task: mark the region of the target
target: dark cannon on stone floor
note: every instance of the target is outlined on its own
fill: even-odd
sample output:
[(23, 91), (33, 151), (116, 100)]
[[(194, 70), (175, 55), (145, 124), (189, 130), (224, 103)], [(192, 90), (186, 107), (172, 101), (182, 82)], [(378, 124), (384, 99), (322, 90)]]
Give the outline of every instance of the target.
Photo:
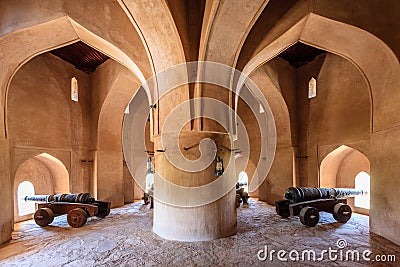
[(249, 196), (247, 192), (246, 192), (244, 187), (248, 184), (244, 182), (237, 182), (236, 185), (236, 207), (239, 208), (241, 203), (243, 203), (243, 207), (244, 206), (248, 204), (248, 200)]
[(142, 198), (144, 202), (145, 206), (146, 205), (150, 204), (149, 208), (152, 209), (154, 208), (154, 201), (153, 190), (149, 189), (147, 193), (145, 192), (143, 197)]
[(351, 217), (352, 213), (351, 207), (347, 203), (347, 198), (367, 194), (368, 192), (362, 190), (343, 188), (322, 188), (300, 187), (289, 187), (284, 195), (286, 199), (275, 202), (277, 212), (281, 217), (286, 218), (290, 216), (299, 216), (302, 224), (313, 227), (319, 222), (319, 212), (327, 212), (333, 214), (334, 219), (345, 224)]
[(110, 202), (101, 201), (97, 200), (88, 193), (81, 193), (79, 194), (60, 194), (42, 195), (26, 196), (24, 201), (31, 201), (38, 202), (38, 210), (35, 212), (34, 217), (36, 224), (43, 227), (53, 222), (54, 217), (66, 214), (68, 223), (71, 227), (77, 228), (82, 226), (87, 222), (87, 218), (95, 216), (101, 218), (106, 217), (110, 212)]

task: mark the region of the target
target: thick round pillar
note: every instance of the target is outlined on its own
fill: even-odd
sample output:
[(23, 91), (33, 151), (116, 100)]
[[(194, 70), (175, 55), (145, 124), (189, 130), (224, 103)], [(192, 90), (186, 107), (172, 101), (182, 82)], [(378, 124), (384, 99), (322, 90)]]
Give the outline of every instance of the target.
[[(161, 186), (157, 186), (157, 179), (154, 184), (155, 192), (155, 196), (153, 226), (153, 231), (158, 235), (163, 238), (171, 240), (188, 241), (198, 241), (211, 240), (229, 236), (235, 234), (237, 230), (236, 193), (234, 185), (225, 192), (221, 191), (221, 196), (215, 199), (204, 197), (204, 204), (193, 206), (190, 205), (190, 198), (200, 198), (204, 195), (192, 195), (188, 194), (178, 195), (172, 191), (168, 191), (167, 201), (163, 201), (157, 200), (157, 190), (166, 190)], [(184, 187), (204, 187), (217, 179), (227, 179), (227, 175), (235, 175), (235, 172), (229, 173), (225, 172), (223, 177), (216, 177), (214, 166), (215, 161), (201, 171), (193, 172), (182, 170), (173, 165), (167, 157), (165, 152), (160, 152), (163, 148), (161, 142), (161, 136), (155, 137), (155, 149), (160, 151), (155, 153), (155, 166), (157, 174), (161, 176), (170, 183), (176, 185)], [(213, 132), (191, 132), (181, 132), (179, 140), (179, 146), (180, 150), (185, 157), (190, 160), (195, 160), (200, 157), (200, 152), (198, 144), (206, 137), (214, 141), (218, 149), (217, 156), (221, 157), (226, 167), (229, 163), (234, 164), (229, 148), (231, 147), (229, 134)], [(189, 204), (185, 206), (177, 204), (187, 199)]]

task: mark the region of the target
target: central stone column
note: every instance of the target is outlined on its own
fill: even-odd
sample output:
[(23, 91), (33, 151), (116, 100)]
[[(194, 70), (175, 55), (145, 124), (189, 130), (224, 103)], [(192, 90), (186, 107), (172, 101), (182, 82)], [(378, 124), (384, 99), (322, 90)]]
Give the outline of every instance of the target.
[[(169, 147), (163, 147), (160, 136), (155, 136), (155, 166), (157, 175), (161, 176), (160, 180), (155, 179), (154, 190), (155, 199), (154, 208), (153, 231), (162, 238), (181, 241), (200, 241), (217, 239), (235, 234), (237, 230), (236, 193), (235, 187), (223, 189), (222, 184), (228, 185), (228, 176), (235, 175), (234, 168), (225, 169), (224, 175), (220, 177), (215, 176), (215, 159), (207, 166), (199, 171), (185, 171), (171, 163), (171, 159), (167, 154)], [(200, 150), (201, 140), (210, 139), (216, 144), (216, 155), (222, 159), (225, 166), (234, 163), (230, 150), (231, 146), (229, 135), (225, 133), (211, 132), (184, 131), (179, 134), (178, 144), (180, 152), (188, 160), (194, 161), (201, 156)], [(211, 192), (220, 190), (221, 194), (218, 198), (218, 194), (207, 194)], [(204, 201), (193, 201), (196, 198)], [(215, 181), (221, 178), (225, 181)], [(174, 190), (177, 185), (180, 190)], [(194, 188), (200, 189), (194, 193)]]

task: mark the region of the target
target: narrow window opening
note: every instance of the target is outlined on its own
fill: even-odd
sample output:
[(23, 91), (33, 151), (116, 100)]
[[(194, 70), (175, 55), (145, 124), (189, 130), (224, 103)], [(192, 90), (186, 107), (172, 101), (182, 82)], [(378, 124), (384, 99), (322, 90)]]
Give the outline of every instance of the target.
[(77, 102), (78, 102), (78, 82), (76, 78), (74, 76), (71, 80), (71, 100)]
[(241, 171), (238, 176), (238, 182), (241, 184), (246, 184), (243, 187), (245, 192), (248, 192), (248, 176), (246, 172), (245, 171)]
[(366, 209), (370, 209), (370, 177), (368, 173), (364, 172), (359, 172), (355, 178), (355, 188), (367, 191), (368, 193), (367, 195), (357, 196), (354, 199), (354, 206)]
[(259, 111), (260, 113), (264, 113), (265, 111), (261, 103), (259, 106)]
[(35, 203), (33, 202), (26, 202), (24, 198), (25, 198), (25, 196), (33, 195), (35, 194), (34, 189), (34, 187), (32, 183), (28, 181), (24, 181), (19, 184), (17, 192), (18, 206), (18, 212), (19, 216), (23, 216), (29, 214), (31, 214), (35, 212)]
[(317, 87), (316, 80), (314, 77), (312, 77), (309, 82), (308, 89), (308, 97), (309, 99), (312, 98), (316, 97), (317, 92), (316, 89), (317, 91), (316, 85)]

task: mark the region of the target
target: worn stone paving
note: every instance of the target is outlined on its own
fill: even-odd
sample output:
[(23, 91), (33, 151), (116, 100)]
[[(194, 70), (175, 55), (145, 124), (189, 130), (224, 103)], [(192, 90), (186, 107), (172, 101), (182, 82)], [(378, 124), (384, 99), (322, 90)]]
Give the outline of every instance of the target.
[[(51, 225), (43, 228), (36, 225), (33, 220), (16, 224), (11, 242), (0, 248), (0, 266), (143, 266), (284, 266), (363, 266), (367, 264), (377, 266), (400, 266), (400, 263), (367, 262), (363, 260), (361, 255), (363, 251), (369, 249), (372, 253), (369, 258), (374, 259), (376, 255), (395, 255), (400, 262), (400, 247), (385, 239), (369, 232), (368, 216), (354, 214), (348, 223), (342, 224), (335, 221), (330, 214), (321, 213), (321, 221), (315, 228), (304, 227), (297, 218), (281, 219), (275, 212), (274, 207), (258, 201), (251, 201), (248, 208), (238, 208), (238, 231), (236, 235), (218, 240), (190, 243), (165, 240), (152, 233), (152, 211), (139, 202), (123, 206), (112, 210), (109, 216), (103, 219), (90, 218), (85, 226), (76, 229), (68, 226), (65, 216), (57, 217)], [(288, 261), (279, 261), (276, 251), (271, 260), (260, 261), (256, 254), (267, 246), (269, 256), (271, 251), (287, 250), (284, 256)], [(332, 259), (336, 255), (339, 259), (335, 261), (330, 261), (328, 253), (323, 254), (324, 260), (307, 260), (308, 250), (316, 251), (316, 259), (320, 257), (323, 250), (329, 250), (329, 246), (338, 252), (332, 252)], [(357, 250), (360, 254), (361, 262), (346, 261), (346, 251)], [(339, 250), (337, 242), (343, 238), (347, 244), (345, 248)], [(299, 261), (294, 261), (297, 252), (299, 255)], [(303, 252), (305, 261), (301, 261)], [(264, 253), (259, 254), (264, 257)]]

